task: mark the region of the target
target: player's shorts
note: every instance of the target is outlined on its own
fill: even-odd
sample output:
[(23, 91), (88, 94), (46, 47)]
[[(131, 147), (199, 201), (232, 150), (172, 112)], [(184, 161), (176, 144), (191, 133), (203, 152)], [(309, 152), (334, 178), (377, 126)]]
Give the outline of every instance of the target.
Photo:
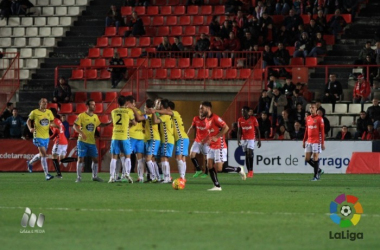
[(176, 145), (176, 151), (175, 153), (177, 157), (177, 155), (188, 156), (189, 144), (189, 139), (187, 138), (183, 138), (185, 139), (181, 139), (177, 140)]
[(145, 142), (145, 153), (146, 155), (150, 155), (157, 156), (159, 151), (160, 145), (160, 141), (158, 140), (147, 140), (149, 141)]
[(132, 151), (131, 145), (129, 140), (119, 140), (113, 139), (111, 142), (111, 146), (110, 150), (111, 154), (118, 155), (121, 153), (126, 154), (124, 155), (129, 155), (133, 152)]
[(33, 144), (38, 147), (45, 147), (43, 148), (48, 149), (49, 139), (50, 138), (45, 139), (39, 138), (34, 138), (33, 140)]
[(207, 159), (209, 160), (210, 159), (214, 160), (215, 164), (216, 163), (226, 162), (227, 160), (227, 149), (223, 148), (224, 149), (210, 149), (207, 155)]
[(67, 153), (67, 149), (68, 145), (54, 144), (52, 150), (52, 154), (55, 155), (66, 156)]
[(78, 141), (77, 146), (77, 153), (78, 157), (82, 158), (83, 157), (98, 157), (98, 151), (95, 144), (91, 144), (80, 141)]
[(241, 140), (241, 146), (244, 153), (245, 151), (246, 153), (247, 149), (251, 149), (254, 150), (255, 144), (255, 140)]
[(144, 140), (140, 140), (131, 138), (130, 139), (131, 146), (133, 153), (139, 153), (143, 154), (145, 153), (144, 148), (145, 144), (144, 146)]
[(194, 152), (198, 154), (201, 153), (204, 155), (207, 155), (210, 149), (208, 144), (206, 143), (203, 144), (198, 142), (194, 141), (191, 148), (190, 152)]
[(306, 143), (305, 147), (305, 151), (306, 153), (310, 152), (315, 153), (321, 153), (322, 151), (321, 144), (317, 143)]
[(170, 143), (161, 143), (160, 146), (160, 156), (163, 157), (172, 157), (172, 156), (174, 145)]

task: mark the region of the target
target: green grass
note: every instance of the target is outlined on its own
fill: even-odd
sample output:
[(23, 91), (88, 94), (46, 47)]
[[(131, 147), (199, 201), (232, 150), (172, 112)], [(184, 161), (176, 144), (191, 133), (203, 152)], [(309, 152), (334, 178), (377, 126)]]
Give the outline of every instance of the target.
[[(293, 249), (379, 249), (378, 230), (380, 223), (380, 184), (378, 175), (323, 175), (320, 182), (310, 182), (311, 175), (291, 174), (256, 174), (253, 179), (241, 181), (238, 175), (228, 174), (218, 174), (223, 188), (223, 192), (206, 192), (213, 186), (210, 179), (193, 179), (189, 173), (185, 190), (176, 191), (168, 184), (154, 184), (98, 183), (90, 181), (90, 174), (84, 174), (82, 183), (75, 183), (75, 174), (64, 174), (64, 179), (54, 179), (50, 182), (45, 181), (42, 173), (0, 173), (0, 226), (1, 232), (0, 243), (1, 249), (145, 249)], [(328, 215), (330, 202), (341, 192), (357, 196), (363, 207), (364, 213), (358, 225), (348, 228), (351, 232), (362, 232), (365, 239), (353, 241), (329, 239), (329, 232), (339, 232), (343, 230), (331, 221)], [(20, 224), (26, 206), (31, 208), (33, 213), (45, 215), (44, 234), (20, 234), (22, 228)], [(108, 181), (108, 174), (102, 172), (101, 177)]]

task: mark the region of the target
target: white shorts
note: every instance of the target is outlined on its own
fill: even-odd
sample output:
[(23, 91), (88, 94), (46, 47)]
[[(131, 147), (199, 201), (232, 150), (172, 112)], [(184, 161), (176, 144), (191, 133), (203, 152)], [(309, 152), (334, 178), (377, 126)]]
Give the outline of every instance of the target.
[(227, 149), (225, 148), (221, 149), (210, 149), (207, 155), (207, 159), (212, 159), (216, 163), (226, 162), (227, 160)]
[(208, 144), (206, 143), (204, 144), (194, 141), (191, 148), (190, 152), (194, 152), (198, 154), (201, 153), (204, 155), (207, 155), (210, 149)]
[(255, 144), (255, 140), (241, 140), (241, 146), (244, 153), (245, 151), (246, 153), (247, 149), (251, 149), (254, 150)]
[(312, 152), (313, 153), (321, 153), (322, 151), (321, 144), (317, 143), (306, 143), (305, 148), (305, 152), (308, 153)]
[(66, 145), (54, 144), (52, 150), (52, 154), (55, 155), (66, 156), (67, 150), (68, 145)]

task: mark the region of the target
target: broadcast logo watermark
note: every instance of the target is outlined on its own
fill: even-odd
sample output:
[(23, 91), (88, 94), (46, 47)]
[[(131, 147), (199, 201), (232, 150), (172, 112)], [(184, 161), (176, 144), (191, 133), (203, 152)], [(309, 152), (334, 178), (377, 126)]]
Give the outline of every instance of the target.
[[(342, 228), (347, 228), (353, 226), (357, 226), (360, 220), (363, 213), (363, 209), (360, 203), (358, 198), (352, 195), (339, 194), (330, 204), (330, 217), (333, 222), (338, 225)], [(350, 232), (348, 229), (346, 232), (344, 231), (334, 233), (330, 230), (329, 239), (348, 239), (354, 241), (357, 239), (363, 239), (364, 236), (362, 232)]]
[[(20, 229), (20, 233), (45, 233), (45, 230), (43, 229), (38, 229), (41, 228), (42, 228), (45, 220), (45, 215), (41, 213), (38, 215), (38, 219), (36, 215), (37, 214), (32, 213), (31, 209), (27, 207), (26, 208), (21, 220), (21, 226), (25, 229)], [(36, 224), (38, 228), (35, 229), (28, 229), (28, 227), (33, 228), (35, 228)]]

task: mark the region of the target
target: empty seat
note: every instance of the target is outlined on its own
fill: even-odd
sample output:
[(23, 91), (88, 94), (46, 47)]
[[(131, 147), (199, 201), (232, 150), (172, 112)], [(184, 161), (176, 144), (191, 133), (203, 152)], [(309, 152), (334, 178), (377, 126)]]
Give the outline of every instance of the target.
[(221, 69), (213, 69), (212, 72), (212, 79), (222, 79), (223, 77), (223, 70)]
[(87, 79), (91, 79), (89, 80), (93, 79), (96, 79), (97, 77), (97, 70), (95, 69), (87, 69), (85, 72), (85, 78)]
[(100, 58), (102, 59), (95, 59), (94, 63), (94, 67), (95, 66), (103, 67), (106, 66), (106, 59)]
[(239, 79), (245, 79), (249, 78), (252, 72), (251, 69), (240, 69)]
[(177, 16), (167, 16), (166, 19), (166, 25), (170, 26), (174, 26), (178, 25), (178, 20)]
[(110, 79), (111, 77), (111, 72), (110, 72), (106, 69), (101, 69), (99, 75), (98, 79), (105, 80)]
[(162, 60), (159, 58), (154, 58), (150, 59), (150, 67), (153, 68), (161, 68), (162, 66)]
[(236, 79), (237, 77), (237, 69), (228, 69), (226, 70), (225, 79)]
[(73, 126), (76, 119), (77, 119), (77, 115), (68, 115), (67, 118), (67, 120), (70, 126)]
[(147, 11), (147, 15), (158, 15), (159, 13), (159, 7), (157, 6), (148, 6)]
[(172, 7), (170, 6), (162, 6), (160, 12), (162, 15), (171, 15), (172, 13)]
[(62, 103), (60, 109), (60, 113), (67, 114), (72, 113), (73, 111), (73, 107), (72, 103)]
[(186, 69), (184, 72), (184, 78), (187, 79), (194, 79), (195, 77), (195, 69)]
[(10, 17), (8, 22), (8, 26), (20, 26), (20, 18), (18, 17)]
[(134, 65), (134, 59), (130, 58), (124, 58), (123, 61), (124, 61), (124, 65), (127, 67), (133, 67)]
[(59, 24), (65, 26), (71, 26), (73, 22), (73, 18), (71, 17), (60, 17), (60, 19)]
[(55, 10), (55, 14), (58, 16), (63, 16), (67, 15), (67, 7), (63, 6), (64, 7), (60, 6), (62, 7), (56, 7)]
[(360, 104), (349, 104), (349, 112), (347, 113), (354, 114), (359, 114), (362, 110), (361, 111), (362, 107), (361, 107), (362, 105)]
[(149, 37), (140, 37), (139, 40), (139, 46), (142, 47), (149, 47), (151, 43), (151, 38)]
[(216, 5), (218, 6), (214, 6), (214, 10), (213, 14), (216, 15), (225, 15), (225, 6), (223, 5)]
[(104, 138), (111, 138), (113, 133), (113, 127), (111, 126), (106, 126), (108, 127), (104, 127), (102, 128), (101, 137)]
[(109, 43), (108, 38), (109, 37), (99, 37), (98, 39), (97, 37), (97, 42), (96, 46), (99, 47), (107, 47)]
[[(158, 34), (156, 35), (161, 36), (168, 36), (169, 34), (169, 27), (167, 26), (162, 26), (158, 28)], [(156, 38), (155, 36), (154, 39)]]
[(347, 104), (343, 103), (336, 103), (335, 106), (334, 113), (347, 113)]
[(218, 59), (216, 58), (207, 58), (206, 61), (206, 67), (209, 68), (214, 68), (218, 67)]
[(49, 36), (52, 34), (52, 28), (50, 27), (40, 27), (39, 30), (39, 36), (44, 36), (42, 37)]
[(318, 63), (318, 59), (315, 57), (306, 57), (305, 65), (308, 66), (316, 66)]
[[(19, 47), (25, 47), (26, 45), (26, 38), (15, 38), (14, 41), (14, 46)], [(4, 38), (0, 40), (6, 39)], [(8, 46), (10, 46), (9, 44)], [(10, 38), (9, 39), (10, 41)]]
[(95, 105), (95, 109), (94, 113), (97, 114), (103, 113), (103, 103), (96, 103)]
[(57, 37), (63, 36), (64, 35), (64, 31), (63, 27), (53, 27), (51, 30), (51, 35)]
[(21, 20), (21, 25), (24, 26), (32, 26), (33, 24), (33, 18), (31, 17), (23, 17)]
[(121, 12), (122, 16), (128, 16), (132, 14), (132, 7), (128, 6), (125, 6), (121, 7)]
[(192, 63), (192, 67), (195, 68), (203, 68), (204, 66), (204, 59), (202, 58), (193, 58)]
[[(32, 47), (37, 47), (41, 46), (41, 38), (29, 38), (28, 41), (28, 45)], [(18, 38), (21, 39), (26, 39), (24, 38)]]
[(326, 114), (331, 114), (332, 112), (332, 104), (331, 103), (327, 104), (325, 102), (322, 106), (325, 110)]
[(188, 36), (192, 36), (196, 34), (196, 30), (195, 26), (189, 26), (185, 27), (185, 35)]
[(87, 67), (91, 67), (92, 65), (92, 60), (90, 59), (81, 59), (80, 62), (80, 66)]
[(158, 79), (166, 79), (167, 77), (167, 69), (157, 69), (155, 73), (155, 78)]
[(124, 58), (128, 57), (128, 49), (126, 48), (118, 48), (117, 50), (119, 54), (120, 58)]
[(342, 116), (341, 119), (340, 125), (351, 126), (352, 126), (354, 121), (354, 117), (352, 116)]
[(45, 48), (35, 48), (34, 51), (34, 57), (39, 58), (43, 58), (47, 57), (47, 49)]
[(161, 44), (163, 41), (163, 37), (154, 37), (153, 40), (153, 46), (157, 46)]
[(134, 37), (129, 37), (125, 38), (124, 42), (124, 46), (127, 47), (136, 47), (137, 41), (136, 43), (136, 38)]
[(290, 65), (294, 65), (298, 66), (300, 65), (304, 65), (304, 59), (301, 57), (297, 57), (295, 58), (291, 58), (291, 62)]
[(171, 32), (170, 34), (174, 36), (182, 36), (182, 26), (174, 26), (172, 27), (171, 28)]
[(102, 124), (103, 123), (108, 123), (110, 120), (108, 115), (99, 115), (98, 117)]
[(76, 16), (80, 14), (80, 8), (76, 6), (71, 6), (69, 7), (68, 8), (68, 15)]
[(0, 47), (11, 47), (11, 40), (10, 36), (9, 38), (4, 37), (6, 38), (1, 38), (0, 41)]
[[(17, 27), (13, 28), (13, 36), (20, 37), (26, 36), (25, 35), (25, 28), (21, 27)], [(37, 36), (38, 33), (36, 32), (32, 34), (27, 34), (27, 36)], [(36, 30), (37, 30), (37, 28), (33, 28)], [(28, 29), (30, 29), (29, 27)]]
[(191, 23), (191, 21), (190, 16), (180, 16), (179, 21), (179, 25), (190, 25)]
[(326, 117), (329, 121), (331, 126), (339, 126), (340, 122), (339, 121), (339, 116), (333, 115), (334, 116), (329, 115), (331, 116), (326, 116)]
[(160, 26), (164, 25), (164, 17), (162, 16), (154, 16), (153, 19), (152, 25), (155, 26)]
[(186, 46), (190, 47), (194, 45), (194, 41), (192, 36), (186, 36), (182, 38), (182, 42), (183, 46)]
[(100, 49), (98, 48), (90, 48), (89, 50), (88, 57), (91, 58), (95, 58), (100, 57)]
[(139, 15), (145, 15), (146, 10), (145, 6), (136, 6), (134, 9), (135, 12)]
[(198, 79), (208, 79), (209, 77), (209, 69), (198, 69), (197, 78)]
[(58, 110), (58, 104), (56, 103), (48, 103), (47, 105), (47, 109), (54, 108), (57, 110)]
[(148, 67), (148, 60), (145, 58), (138, 58), (136, 61), (136, 65), (134, 66), (141, 67), (139, 66)]
[(117, 92), (106, 92), (106, 93), (105, 97), (104, 102), (113, 102), (117, 97)]
[(105, 30), (105, 36), (116, 36), (116, 27), (106, 27)]
[(41, 9), (41, 13), (42, 15), (53, 16), (54, 14), (54, 7), (45, 7), (48, 6), (49, 5), (43, 5), (44, 7), (42, 8)]
[(192, 15), (197, 15), (199, 12), (199, 7), (195, 5), (191, 5), (187, 6), (187, 14)]
[(74, 99), (75, 103), (83, 103), (87, 101), (87, 92), (77, 92), (75, 93), (75, 97)]
[(87, 111), (87, 107), (85, 103), (78, 103), (77, 102), (76, 107), (75, 113), (82, 113)]
[(130, 57), (135, 58), (140, 57), (141, 53), (142, 53), (142, 49), (140, 48), (132, 48), (131, 51)]
[(188, 58), (180, 58), (178, 63), (178, 67), (181, 68), (186, 68), (190, 67), (190, 59)]
[(62, 0), (50, 0), (50, 5), (53, 6), (61, 6), (62, 4)]
[(220, 61), (220, 67), (224, 68), (228, 68), (232, 67), (232, 59), (230, 58), (222, 58)]
[(186, 12), (186, 7), (184, 6), (175, 6), (173, 12), (174, 15), (184, 15)]
[(3, 37), (8, 37), (12, 36), (12, 28), (7, 28), (1, 27), (0, 30), (0, 36)]
[(204, 17), (202, 16), (193, 16), (193, 20), (192, 24), (195, 25), (203, 25), (204, 23)]
[(31, 71), (27, 70), (22, 70), (24, 69), (20, 70), (20, 79), (29, 79), (29, 72)]
[(122, 45), (122, 38), (120, 37), (113, 37), (111, 38), (111, 42), (110, 46), (113, 47), (121, 47)]
[(59, 24), (59, 17), (48, 17), (47, 20), (48, 25), (51, 26), (55, 26)]
[(171, 69), (170, 72), (170, 79), (174, 80), (179, 79), (183, 78), (182, 77), (182, 70), (180, 69)]
[(210, 5), (203, 5), (205, 6), (201, 6), (201, 14), (204, 15), (211, 15), (212, 13), (212, 6)]
[(75, 80), (76, 79), (83, 79), (84, 73), (83, 75), (83, 70), (81, 69), (74, 69), (73, 71), (72, 69), (72, 74), (70, 78), (71, 79)]
[(105, 113), (107, 114), (111, 114), (112, 110), (116, 109), (117, 107), (118, 109), (118, 104), (116, 103), (111, 103), (108, 105), (106, 105), (106, 108)]
[(112, 58), (114, 54), (114, 49), (112, 48), (104, 48), (102, 53), (102, 57), (108, 58)]
[[(150, 26), (151, 22), (151, 18), (148, 16), (142, 16), (141, 19), (145, 27), (146, 26)], [(163, 23), (163, 17), (162, 19), (162, 25)]]
[(39, 65), (38, 60), (39, 59), (27, 59), (26, 62), (25, 67), (28, 68), (34, 68), (32, 69), (38, 68)]

